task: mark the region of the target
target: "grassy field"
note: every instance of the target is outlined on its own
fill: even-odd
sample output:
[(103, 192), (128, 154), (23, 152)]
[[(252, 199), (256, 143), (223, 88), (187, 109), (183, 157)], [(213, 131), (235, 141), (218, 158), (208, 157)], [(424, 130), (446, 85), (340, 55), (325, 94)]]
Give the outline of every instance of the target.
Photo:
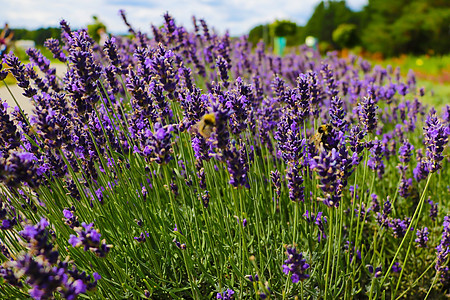
[(416, 76), (417, 82), (419, 87), (424, 87), (426, 92), (425, 96), (422, 98), (423, 102), (431, 106), (434, 106), (439, 112), (446, 104), (450, 104), (450, 55), (440, 56), (433, 56), (425, 55), (419, 56), (403, 55), (399, 57), (384, 59), (370, 59), (374, 65), (380, 65), (386, 68), (389, 64), (393, 68), (400, 67), (402, 76), (406, 76), (410, 69), (412, 70)]

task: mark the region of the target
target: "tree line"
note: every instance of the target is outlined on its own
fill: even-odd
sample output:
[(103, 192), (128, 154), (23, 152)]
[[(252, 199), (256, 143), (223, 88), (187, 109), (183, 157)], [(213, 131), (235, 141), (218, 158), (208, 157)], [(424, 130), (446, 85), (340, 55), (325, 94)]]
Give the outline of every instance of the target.
[[(403, 53), (414, 54), (444, 54), (450, 51), (450, 0), (369, 0), (367, 5), (360, 11), (352, 11), (346, 4), (345, 0), (335, 1), (327, 0), (319, 3), (305, 26), (300, 26), (290, 20), (278, 20), (270, 24), (257, 25), (249, 33), (249, 40), (255, 46), (261, 39), (268, 45), (273, 45), (274, 36), (285, 37), (288, 46), (303, 44), (307, 36), (315, 36), (319, 42), (320, 50), (325, 51), (337, 49), (360, 47), (365, 50), (375, 53), (381, 53), (384, 57), (395, 56)], [(60, 28), (49, 27), (34, 30), (20, 29), (14, 29), (14, 40), (34, 40), (37, 45), (42, 45), (47, 38), (60, 38)], [(95, 36), (99, 22), (94, 16), (95, 22), (88, 26), (89, 31)]]
[(60, 28), (53, 27), (50, 27), (46, 28), (41, 28), (34, 30), (29, 30), (21, 28), (17, 28), (13, 29), (14, 33), (14, 40), (32, 40), (34, 41), (36, 45), (42, 46), (44, 44), (45, 40), (49, 38), (53, 38), (60, 39), (60, 36), (61, 32)]
[(414, 54), (444, 54), (449, 52), (450, 46), (450, 0), (369, 0), (367, 5), (360, 11), (353, 11), (347, 6), (345, 1), (332, 1), (328, 0), (319, 3), (305, 26), (300, 26), (288, 20), (278, 20), (271, 24), (260, 25), (253, 28), (249, 33), (249, 40), (255, 45), (261, 40), (271, 45), (274, 36), (285, 36), (288, 46), (303, 44), (307, 36), (313, 36), (317, 38), (321, 50), (327, 50), (360, 47), (370, 52), (376, 52), (388, 56), (395, 56), (403, 53)]

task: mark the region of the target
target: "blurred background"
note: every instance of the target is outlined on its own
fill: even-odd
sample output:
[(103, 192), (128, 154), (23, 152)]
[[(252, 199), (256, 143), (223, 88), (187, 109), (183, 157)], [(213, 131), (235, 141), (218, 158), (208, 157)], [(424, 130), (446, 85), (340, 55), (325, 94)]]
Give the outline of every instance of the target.
[(151, 34), (151, 25), (158, 26), (163, 23), (163, 15), (167, 10), (175, 19), (176, 23), (192, 29), (192, 16), (204, 20), (217, 32), (221, 34), (228, 32), (232, 38), (247, 35), (254, 48), (260, 40), (270, 47), (274, 53), (281, 55), (291, 51), (296, 51), (298, 45), (305, 44), (318, 50), (324, 55), (329, 51), (337, 51), (342, 58), (354, 53), (362, 56), (375, 64), (400, 66), (404, 75), (412, 68), (423, 85), (439, 96), (437, 101), (446, 103), (450, 97), (450, 0), (364, 0), (330, 1), (309, 0), (293, 1), (268, 1), (264, 0), (232, 1), (202, 0), (182, 1), (176, 0), (157, 1), (135, 0), (79, 0), (76, 5), (71, 1), (61, 0), (56, 3), (49, 0), (13, 0), (0, 3), (0, 26), (4, 26), (0, 36), (1, 52), (14, 51), (22, 60), (27, 61), (25, 50), (29, 47), (39, 48), (48, 58), (53, 59), (42, 43), (49, 37), (60, 38), (59, 20), (65, 19), (73, 29), (87, 28), (90, 35), (101, 45), (110, 34), (128, 35), (118, 11), (124, 9), (129, 20), (135, 28)]

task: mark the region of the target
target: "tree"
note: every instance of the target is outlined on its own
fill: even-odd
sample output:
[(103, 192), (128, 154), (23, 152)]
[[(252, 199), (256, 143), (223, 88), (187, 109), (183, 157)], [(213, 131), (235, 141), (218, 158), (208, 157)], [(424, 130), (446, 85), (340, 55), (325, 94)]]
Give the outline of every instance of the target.
[(326, 42), (334, 44), (332, 36), (334, 31), (342, 24), (351, 24), (358, 25), (359, 22), (358, 15), (349, 9), (346, 5), (345, 1), (321, 1), (315, 9), (311, 17), (304, 28), (303, 33), (303, 40), (307, 36), (313, 36), (317, 38), (322, 42)]
[(302, 42), (299, 35), (302, 34), (303, 27), (299, 26), (295, 23), (288, 20), (277, 20), (271, 24), (259, 25), (255, 27), (250, 30), (248, 38), (249, 42), (251, 42), (253, 46), (256, 46), (259, 41), (263, 41), (267, 45), (272, 45), (273, 38), (276, 36), (281, 37), (285, 37), (287, 42), (287, 46), (292, 46), (301, 44)]
[(259, 25), (251, 29), (249, 33), (248, 40), (254, 46), (255, 46), (259, 43), (258, 42), (262, 40), (264, 43), (268, 44), (269, 42), (269, 27), (266, 23), (266, 25)]
[(344, 23), (340, 25), (333, 31), (332, 36), (332, 38), (334, 43), (341, 48), (351, 48), (357, 45), (358, 41), (357, 33), (357, 29), (356, 25)]
[(104, 31), (106, 31), (106, 26), (99, 20), (97, 16), (94, 15), (93, 17), (94, 23), (87, 26), (89, 36), (97, 42), (101, 41), (100, 40), (100, 32), (103, 28)]
[(442, 54), (448, 52), (450, 48), (450, 32), (449, 28), (450, 20), (450, 6), (448, 1), (440, 0), (400, 0), (396, 1), (380, 0), (370, 0), (363, 13), (363, 28), (360, 33), (360, 37), (363, 45), (366, 49), (372, 52), (379, 52), (387, 56), (398, 55), (402, 53), (422, 54), (431, 51)]
[(38, 45), (42, 46), (47, 38), (54, 38), (59, 39), (60, 37), (61, 32), (60, 28), (53, 27), (49, 27), (47, 28), (40, 28), (35, 30), (19, 29), (13, 29), (14, 33), (15, 33), (14, 38), (14, 40), (32, 40), (34, 41), (36, 45)]
[(297, 28), (297, 27), (296, 23), (286, 20), (277, 20), (269, 26), (272, 28), (272, 29), (275, 36), (280, 37), (285, 37), (295, 35)]

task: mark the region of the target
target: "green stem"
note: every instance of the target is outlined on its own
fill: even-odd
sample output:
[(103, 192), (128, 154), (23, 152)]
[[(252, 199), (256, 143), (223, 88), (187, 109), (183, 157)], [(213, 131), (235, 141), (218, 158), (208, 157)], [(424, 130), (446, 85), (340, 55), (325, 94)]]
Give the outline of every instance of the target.
[(432, 288), (433, 290), (434, 284), (435, 284), (438, 277), (438, 272), (436, 272), (436, 274), (430, 287), (424, 299), (425, 300), (426, 300), (431, 292)]
[(332, 253), (332, 245), (334, 242), (334, 228), (333, 224), (334, 218), (334, 207), (331, 207), (328, 209), (329, 213), (329, 223), (330, 225), (329, 229), (329, 233), (327, 243), (327, 263), (326, 267), (325, 284), (325, 300), (328, 298), (328, 286), (329, 280), (331, 276), (330, 273), (330, 269)]
[[(420, 214), (423, 207), (423, 203), (425, 198), (426, 191), (430, 182), (433, 172), (428, 175), (427, 181), (421, 196), (418, 206), (417, 206), (413, 216), (400, 245), (397, 250), (388, 269), (387, 269), (385, 274), (386, 274), (381, 282), (380, 286), (384, 286), (383, 285), (389, 274), (397, 257), (411, 230), (413, 224), (416, 219)], [(408, 255), (406, 255), (405, 260), (406, 261)]]
[[(395, 299), (397, 300), (401, 299), (411, 288), (415, 286), (420, 279), (434, 266), (434, 264), (437, 260), (436, 258), (435, 261), (431, 264), (428, 267), (414, 282), (414, 283), (399, 296)], [(433, 287), (433, 285), (429, 288)], [(428, 296), (428, 293), (427, 294)]]

